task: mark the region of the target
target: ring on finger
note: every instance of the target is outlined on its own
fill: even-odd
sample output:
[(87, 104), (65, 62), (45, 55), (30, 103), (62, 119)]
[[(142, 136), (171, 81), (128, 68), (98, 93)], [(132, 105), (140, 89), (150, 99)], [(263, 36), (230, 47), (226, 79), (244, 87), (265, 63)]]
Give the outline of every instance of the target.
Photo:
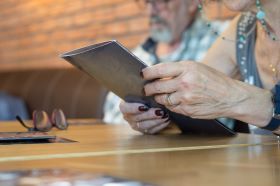
[(171, 97), (171, 93), (169, 94), (167, 94), (166, 99), (167, 104), (170, 106), (174, 106), (175, 104), (172, 102)]
[(143, 133), (147, 134), (149, 130), (147, 129), (142, 129), (140, 126), (140, 122), (137, 122), (136, 125), (138, 129), (138, 130), (143, 131)]

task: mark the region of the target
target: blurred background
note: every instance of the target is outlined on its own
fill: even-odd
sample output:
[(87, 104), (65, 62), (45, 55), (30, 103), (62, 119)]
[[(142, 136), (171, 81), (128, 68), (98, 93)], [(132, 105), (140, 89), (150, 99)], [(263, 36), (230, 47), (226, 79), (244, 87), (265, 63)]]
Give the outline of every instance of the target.
[[(147, 38), (149, 25), (147, 13), (145, 7), (141, 7), (135, 0), (0, 0), (0, 7), (0, 116), (0, 120), (14, 120), (16, 115), (21, 115), (24, 119), (32, 118), (32, 112), (35, 110), (45, 110), (50, 114), (54, 108), (62, 108), (68, 118), (103, 118), (103, 105), (107, 90), (86, 74), (76, 69), (65, 61), (59, 58), (59, 54), (63, 53), (70, 50), (99, 42), (113, 39), (118, 40), (125, 46), (132, 49), (141, 43)], [(230, 19), (235, 15), (229, 11), (220, 3), (211, 1), (204, 9), (208, 19)]]
[[(147, 34), (148, 26), (147, 16), (141, 7), (133, 0), (2, 0), (0, 3), (0, 55), (1, 71), (20, 69), (41, 68), (60, 68), (71, 67), (57, 56), (61, 53), (75, 48), (106, 40), (117, 39), (127, 47), (131, 49), (141, 42)], [(232, 13), (228, 11), (218, 3), (212, 3), (207, 8), (207, 13), (210, 18), (218, 18), (218, 13), (221, 19), (232, 17)]]

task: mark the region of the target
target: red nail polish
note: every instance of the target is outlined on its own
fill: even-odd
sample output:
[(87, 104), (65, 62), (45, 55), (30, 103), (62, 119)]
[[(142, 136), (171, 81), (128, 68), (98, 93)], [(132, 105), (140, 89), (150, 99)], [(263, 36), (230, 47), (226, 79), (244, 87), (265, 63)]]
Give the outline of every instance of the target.
[(139, 111), (144, 112), (149, 110), (150, 109), (146, 106), (139, 106), (138, 109)]
[(164, 111), (162, 110), (156, 110), (155, 113), (156, 116), (164, 116)]

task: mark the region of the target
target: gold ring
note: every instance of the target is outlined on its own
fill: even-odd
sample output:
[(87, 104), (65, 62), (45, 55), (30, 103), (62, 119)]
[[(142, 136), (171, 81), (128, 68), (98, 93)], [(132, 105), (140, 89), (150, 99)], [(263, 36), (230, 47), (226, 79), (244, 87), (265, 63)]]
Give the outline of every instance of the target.
[(148, 134), (148, 129), (144, 129), (144, 130), (140, 128), (140, 122), (137, 122), (136, 124), (138, 129), (140, 130), (138, 131), (144, 131), (142, 132), (146, 134), (147, 132)]
[(170, 99), (171, 94), (167, 94), (166, 101), (167, 102), (169, 106), (174, 106), (174, 105), (171, 100), (171, 97)]

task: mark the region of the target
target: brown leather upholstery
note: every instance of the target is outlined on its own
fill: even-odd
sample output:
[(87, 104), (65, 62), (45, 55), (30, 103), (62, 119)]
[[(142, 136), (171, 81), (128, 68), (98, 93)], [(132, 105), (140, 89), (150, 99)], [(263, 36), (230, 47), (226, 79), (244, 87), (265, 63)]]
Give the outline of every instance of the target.
[(4, 91), (13, 95), (20, 97), (26, 101), (30, 114), (36, 109), (46, 110), (49, 114), (55, 108), (62, 108), (68, 118), (101, 118), (103, 113), (102, 110), (104, 99), (107, 91), (93, 79), (86, 74), (74, 68), (70, 68), (68, 69), (56, 69), (34, 70), (3, 72), (0, 73), (0, 91)]

